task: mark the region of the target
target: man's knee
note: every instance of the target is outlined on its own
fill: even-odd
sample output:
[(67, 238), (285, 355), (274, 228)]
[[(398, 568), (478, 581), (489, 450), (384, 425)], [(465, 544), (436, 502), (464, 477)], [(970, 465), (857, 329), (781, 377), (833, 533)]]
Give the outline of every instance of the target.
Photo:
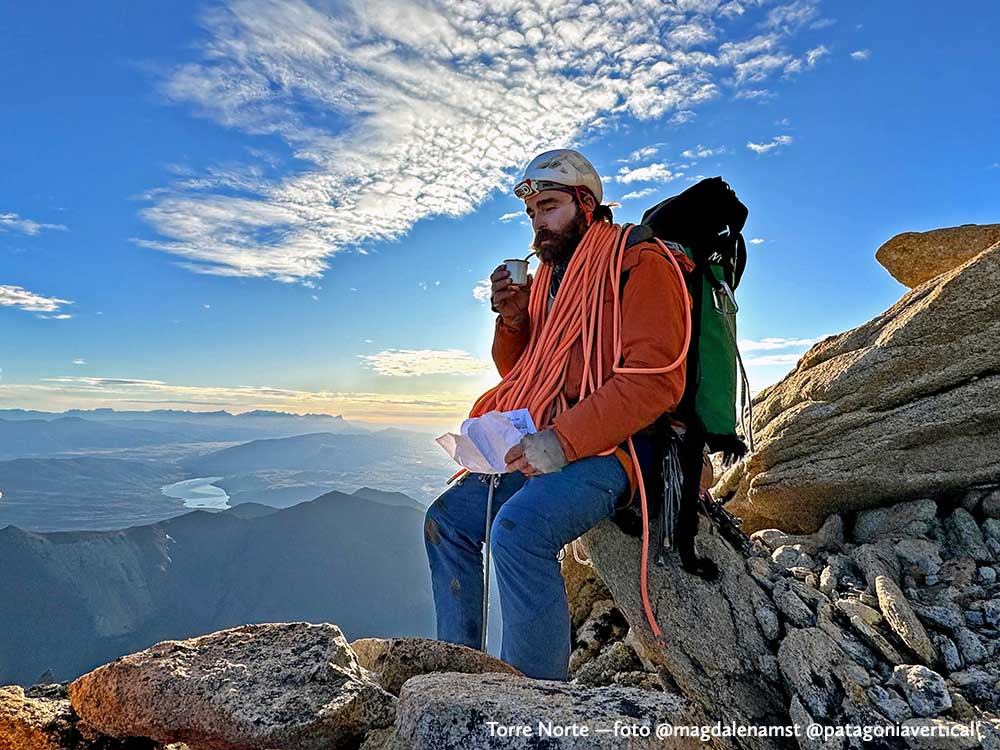
[[(483, 521), (475, 519), (477, 515), (475, 497), (468, 494), (475, 491), (474, 487), (455, 485), (437, 497), (426, 510), (424, 520), (424, 538), (430, 544), (440, 544), (442, 535), (451, 539), (456, 536), (475, 535), (474, 529), (478, 525), (478, 533), (481, 540)], [(485, 509), (482, 516), (485, 518)]]
[(552, 545), (545, 535), (540, 532), (538, 518), (533, 524), (532, 519), (517, 511), (515, 507), (506, 504), (497, 514), (493, 522), (491, 530), (491, 550), (494, 555), (516, 555), (523, 552), (538, 554)]
[(439, 504), (440, 498), (432, 503), (425, 512), (424, 523), (424, 537), (426, 542), (436, 545), (440, 543), (441, 539), (440, 534), (440, 522), (441, 510)]

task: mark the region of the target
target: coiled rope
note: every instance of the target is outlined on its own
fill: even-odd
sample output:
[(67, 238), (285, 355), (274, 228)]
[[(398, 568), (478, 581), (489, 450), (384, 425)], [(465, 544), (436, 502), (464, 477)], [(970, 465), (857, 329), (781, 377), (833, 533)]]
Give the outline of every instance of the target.
[[(563, 392), (571, 350), (578, 339), (582, 339), (584, 363), (579, 390), (580, 401), (605, 382), (602, 358), (602, 327), (605, 288), (612, 283), (613, 305), (613, 373), (638, 374), (660, 374), (672, 371), (684, 363), (691, 339), (690, 305), (684, 305), (685, 331), (683, 346), (677, 360), (661, 367), (638, 368), (619, 366), (622, 356), (620, 284), (622, 265), (628, 237), (634, 227), (623, 230), (620, 225), (597, 221), (591, 224), (570, 260), (551, 310), (546, 303), (552, 268), (549, 264), (541, 264), (529, 296), (530, 335), (528, 344), (515, 365), (498, 384), (478, 398), (468, 416), (477, 417), (493, 410), (504, 411), (527, 408), (538, 430), (550, 426), (555, 417), (569, 406)], [(647, 570), (649, 533), (647, 497), (634, 444), (629, 436), (628, 445), (640, 495), (642, 515), (642, 544), (640, 588), (644, 611), (654, 636), (659, 640), (661, 633), (648, 598)], [(654, 238), (672, 264), (686, 299), (687, 295), (683, 272), (672, 251), (658, 239)], [(596, 455), (612, 455), (616, 445)], [(469, 472), (462, 468), (453, 478)]]

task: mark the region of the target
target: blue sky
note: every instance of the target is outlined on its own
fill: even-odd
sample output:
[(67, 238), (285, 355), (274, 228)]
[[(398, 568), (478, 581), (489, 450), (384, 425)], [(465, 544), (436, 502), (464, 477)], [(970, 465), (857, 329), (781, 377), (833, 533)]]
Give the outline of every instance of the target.
[(749, 206), (750, 264), (739, 292), (743, 348), (755, 389), (779, 379), (816, 338), (859, 325), (889, 306), (905, 291), (873, 259), (878, 245), (899, 232), (997, 220), (1000, 162), (997, 29), (1000, 13), (994, 3), (824, 2), (817, 0), (683, 0), (622, 5), (612, 15), (595, 3), (303, 2), (63, 4), (21, 3), (7, 7), (0, 39), (4, 147), (0, 183), (0, 408), (174, 408), (321, 412), (436, 431), (458, 425), (476, 396), (499, 379), (488, 361), (493, 320), (481, 283), (502, 258), (525, 254), (531, 234), (509, 189), (520, 167), (542, 149), (575, 146), (596, 164), (619, 221), (636, 221), (646, 207), (689, 186), (699, 176), (723, 175)]

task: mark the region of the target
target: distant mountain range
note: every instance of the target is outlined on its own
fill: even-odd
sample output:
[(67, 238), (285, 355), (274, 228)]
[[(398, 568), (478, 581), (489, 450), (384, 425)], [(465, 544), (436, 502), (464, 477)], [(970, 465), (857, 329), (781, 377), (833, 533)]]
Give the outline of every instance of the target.
[(357, 423), (350, 423), (340, 415), (312, 414), (299, 415), (291, 413), (263, 410), (255, 410), (236, 414), (223, 410), (208, 412), (169, 409), (149, 410), (119, 411), (111, 408), (99, 408), (89, 410), (75, 409), (67, 410), (61, 413), (18, 409), (0, 409), (0, 419), (12, 421), (16, 420), (37, 419), (50, 420), (62, 417), (76, 417), (96, 421), (148, 420), (152, 421), (183, 422), (199, 421), (243, 425), (255, 422), (293, 422), (299, 425), (310, 423), (324, 426), (327, 431), (337, 431), (333, 427), (339, 424), (357, 431), (366, 431), (370, 429)]
[(350, 639), (365, 636), (433, 636), (433, 607), (422, 533), (423, 506), (406, 495), (365, 488), (349, 495), (336, 491), (280, 511), (258, 504), (243, 504), (223, 512), (194, 511), (160, 522), (119, 531), (34, 533), (11, 526), (0, 530), (0, 659), (0, 684), (30, 684), (49, 668), (58, 680), (69, 680), (100, 664), (167, 638), (183, 638), (244, 623), (300, 620), (337, 623)]
[(182, 501), (163, 495), (160, 488), (186, 478), (183, 468), (171, 463), (88, 457), (73, 458), (29, 458), (0, 461), (0, 528), (9, 524), (37, 531), (84, 529), (118, 528), (161, 520), (186, 511)]
[(322, 432), (338, 434), (371, 434), (369, 427), (346, 421), (340, 416), (318, 415), (296, 415), (277, 412), (257, 411), (234, 415), (227, 412), (198, 412), (165, 410), (118, 412), (112, 409), (72, 410), (59, 414), (15, 409), (0, 411), (0, 459), (117, 451), (134, 451), (139, 448), (172, 444), (213, 443), (235, 443), (261, 438), (288, 437), (307, 433)]
[(224, 412), (203, 413), (174, 411), (128, 412), (101, 409), (54, 414), (21, 410), (1, 410), (0, 431), (0, 528), (9, 524), (37, 532), (110, 529), (160, 521), (185, 511), (184, 501), (162, 495), (161, 487), (183, 480), (222, 477), (213, 483), (230, 495), (229, 505), (254, 502), (285, 508), (333, 490), (351, 492), (366, 485), (401, 492), (427, 504), (444, 489), (444, 482), (457, 468), (427, 433), (391, 428), (374, 431), (328, 415), (295, 415), (261, 411), (235, 415)]
[(352, 490), (358, 486), (373, 485), (419, 498), (427, 504), (445, 488), (445, 481), (458, 468), (429, 435), (401, 430), (388, 429), (367, 435), (335, 435), (324, 433), (302, 435), (289, 438), (257, 440), (183, 460), (179, 463), (191, 477), (221, 476), (225, 478), (214, 483), (230, 495), (230, 503), (259, 502), (283, 508), (314, 496), (317, 488)]

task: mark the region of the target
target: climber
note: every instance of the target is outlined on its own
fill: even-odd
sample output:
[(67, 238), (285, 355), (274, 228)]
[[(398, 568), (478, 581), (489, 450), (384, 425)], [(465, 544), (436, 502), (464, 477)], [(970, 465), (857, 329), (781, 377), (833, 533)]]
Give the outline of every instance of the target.
[[(531, 161), (514, 191), (531, 219), (539, 268), (523, 287), (513, 285), (503, 265), (491, 274), (491, 301), (496, 317), (492, 355), (502, 380), (475, 403), (470, 417), (494, 409), (529, 408), (538, 429), (506, 453), (507, 470), (494, 486), (491, 544), (503, 622), (500, 658), (532, 678), (567, 680), (571, 641), (569, 612), (558, 556), (563, 547), (634, 500), (641, 479), (635, 463), (642, 450), (637, 434), (677, 406), (685, 387), (684, 359), (690, 334), (690, 299), (681, 273), (694, 267), (686, 257), (654, 242), (648, 227), (634, 226), (615, 255), (624, 228), (614, 223), (610, 206), (604, 205), (601, 181), (590, 161), (576, 151), (564, 149), (544, 152)], [(489, 474), (467, 473), (433, 502), (425, 516), (425, 544), (430, 567), (439, 639), (479, 649), (482, 620), (483, 559)]]

